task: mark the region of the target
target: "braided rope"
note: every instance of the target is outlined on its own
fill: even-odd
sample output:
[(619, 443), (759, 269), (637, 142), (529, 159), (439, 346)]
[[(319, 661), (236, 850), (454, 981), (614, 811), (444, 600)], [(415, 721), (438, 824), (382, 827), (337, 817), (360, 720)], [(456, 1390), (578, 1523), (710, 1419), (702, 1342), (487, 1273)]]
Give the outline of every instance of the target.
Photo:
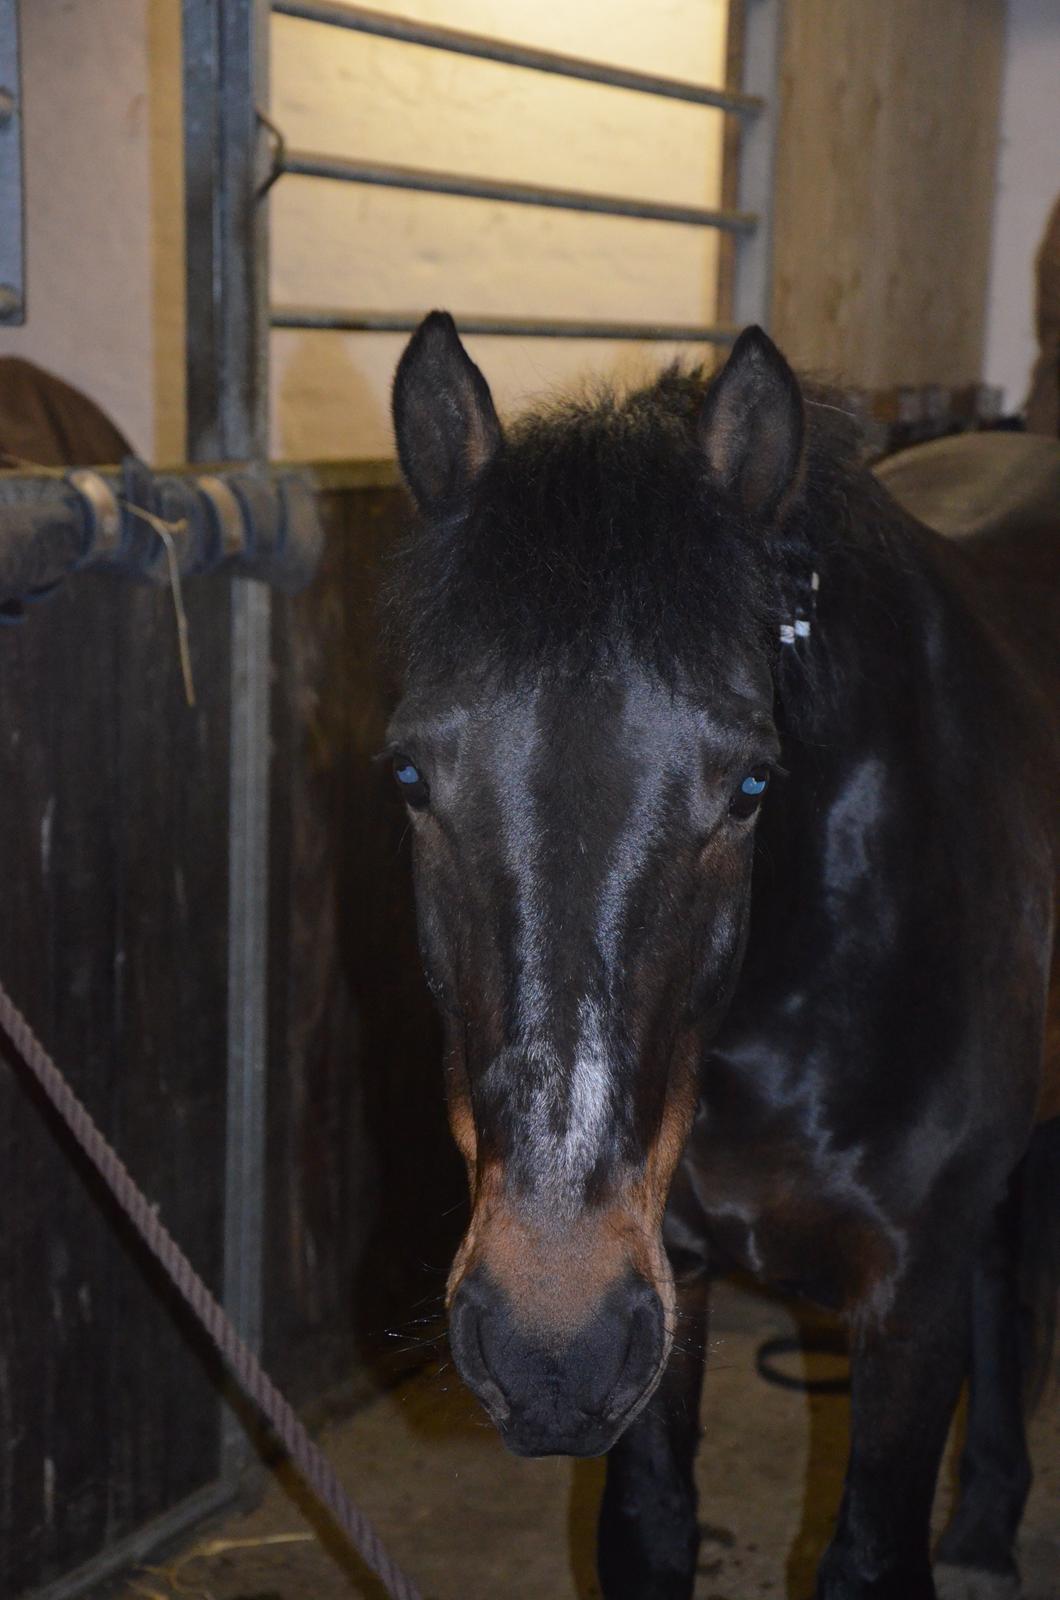
[(417, 1588), (388, 1555), (373, 1524), (349, 1499), (334, 1469), (197, 1273), (34, 1033), (25, 1018), (0, 983), (0, 1025), (78, 1144), (89, 1158), (122, 1209), (209, 1336), (241, 1388), (268, 1421), (308, 1485), (395, 1600), (422, 1600)]

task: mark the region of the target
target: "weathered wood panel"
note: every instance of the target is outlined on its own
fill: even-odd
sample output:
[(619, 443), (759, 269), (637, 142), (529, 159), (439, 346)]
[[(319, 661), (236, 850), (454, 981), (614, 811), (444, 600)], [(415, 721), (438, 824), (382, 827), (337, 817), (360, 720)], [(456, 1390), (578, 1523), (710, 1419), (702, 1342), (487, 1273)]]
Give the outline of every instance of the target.
[[(302, 597), (276, 601), (270, 888), (270, 1038), (265, 1310), (267, 1360), (302, 1403), (394, 1373), (387, 1333), (438, 1303), (461, 1220), (464, 1178), (445, 1123), (438, 1033), (416, 956), (405, 820), (387, 769), (372, 760), (382, 742), (388, 699), (375, 654), (375, 593), (382, 561), (404, 511), (393, 488), (328, 492), (321, 501), (328, 536), (321, 574)], [(0, 925), (0, 974), (196, 1265), (216, 1289), (221, 1271), (226, 1054), (229, 588), (217, 579), (185, 586), (199, 707), (184, 706), (169, 594), (100, 577), (72, 580), (21, 628), (0, 629), (0, 859), (6, 902)], [(15, 1596), (70, 1572), (217, 1477), (219, 1422), (213, 1365), (194, 1329), (17, 1069), (1, 1056), (0, 1077), (0, 1594)]]
[[(225, 1092), (228, 596), (224, 583), (190, 583), (186, 594), (200, 700), (195, 712), (184, 706), (169, 595), (106, 578), (73, 579), (21, 628), (0, 630), (0, 868), (5, 888), (0, 931), (0, 975), (191, 1256), (214, 1285), (219, 1278)], [(62, 1136), (5, 1054), (0, 1074), (0, 1593), (13, 1596), (67, 1572), (217, 1476), (218, 1407), (207, 1373), (143, 1258)]]
[(301, 1400), (351, 1379), (363, 1365), (392, 1372), (388, 1334), (438, 1305), (461, 1220), (466, 1182), (445, 1122), (439, 1036), (416, 953), (406, 821), (387, 766), (378, 762), (390, 699), (377, 657), (375, 603), (381, 564), (403, 516), (402, 500), (393, 489), (351, 490), (321, 496), (328, 541), (321, 570), (306, 594), (277, 606), (276, 764), (273, 791), (271, 1046), (269, 1094), (269, 1218), (266, 1266), (267, 1348), (272, 1364)]
[(929, 382), (957, 386), (980, 378), (1004, 29), (1004, 0), (788, 0), (776, 188), (774, 334), (792, 361), (868, 388)]

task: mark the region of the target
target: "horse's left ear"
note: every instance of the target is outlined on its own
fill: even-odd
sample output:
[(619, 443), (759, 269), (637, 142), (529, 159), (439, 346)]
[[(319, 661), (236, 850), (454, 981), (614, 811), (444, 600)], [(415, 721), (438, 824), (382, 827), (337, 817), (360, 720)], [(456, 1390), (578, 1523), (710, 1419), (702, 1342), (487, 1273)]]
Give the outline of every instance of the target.
[(740, 334), (721, 373), (712, 382), (706, 394), (698, 422), (699, 438), (713, 476), (739, 499), (748, 513), (759, 518), (774, 518), (798, 483), (802, 460), (804, 433), (804, 407), (797, 379), (779, 350), (761, 328), (752, 325)]
[(461, 344), (453, 319), (447, 312), (433, 311), (422, 321), (401, 357), (394, 380), (392, 404), (396, 442), (403, 475), (420, 509), (427, 513), (455, 501), (468, 490), (492, 459), (501, 444), (501, 428), (486, 380)]

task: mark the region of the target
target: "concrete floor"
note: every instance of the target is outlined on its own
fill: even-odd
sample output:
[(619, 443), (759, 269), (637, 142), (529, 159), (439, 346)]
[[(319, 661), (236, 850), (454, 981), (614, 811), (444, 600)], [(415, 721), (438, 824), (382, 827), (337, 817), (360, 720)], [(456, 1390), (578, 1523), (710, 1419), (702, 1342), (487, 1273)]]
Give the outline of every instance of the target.
[[(389, 1547), (430, 1600), (591, 1600), (598, 1595), (593, 1558), (595, 1516), (604, 1463), (517, 1459), (509, 1455), (450, 1371), (418, 1376), (324, 1433), (323, 1441), (351, 1494), (372, 1517)], [(847, 1408), (843, 1397), (809, 1397), (764, 1383), (755, 1372), (754, 1356), (761, 1339), (794, 1330), (787, 1308), (723, 1285), (716, 1296), (704, 1407), (705, 1435), (698, 1468), (704, 1535), (696, 1600), (807, 1600), (838, 1500), (846, 1448)], [(207, 1532), (188, 1550), (136, 1575), (122, 1600), (381, 1600), (383, 1590), (349, 1556), (334, 1560), (313, 1537), (298, 1508), (303, 1496), (287, 1474), (272, 1481), (260, 1507)], [(1044, 1407), (1032, 1427), (1037, 1479), (1020, 1541), (1025, 1600), (1057, 1600), (1060, 1595), (1060, 1418), (1055, 1402)], [(952, 1453), (940, 1483), (936, 1520), (945, 1520), (953, 1480)]]

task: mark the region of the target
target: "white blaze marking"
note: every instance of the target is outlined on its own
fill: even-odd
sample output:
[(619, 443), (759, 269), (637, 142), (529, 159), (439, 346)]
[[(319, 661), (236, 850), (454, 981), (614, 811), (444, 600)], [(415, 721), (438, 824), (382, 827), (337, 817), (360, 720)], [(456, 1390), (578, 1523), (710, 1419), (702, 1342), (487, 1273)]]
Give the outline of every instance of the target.
[[(585, 995), (578, 1002), (578, 1036), (572, 1061), (564, 1062), (550, 1034), (551, 1013), (559, 997), (551, 992), (546, 959), (550, 941), (547, 896), (541, 874), (542, 828), (532, 796), (532, 766), (539, 738), (510, 753), (517, 770), (512, 776), (505, 844), (508, 859), (520, 891), (518, 940), (521, 963), (519, 999), (522, 1016), (522, 1059), (538, 1079), (525, 1133), (536, 1155), (535, 1170), (549, 1185), (562, 1191), (576, 1189), (590, 1173), (606, 1136), (610, 1111), (612, 1078), (600, 1009), (596, 1002)], [(555, 1131), (558, 1122), (565, 1129), (558, 1140)]]
[(611, 1068), (598, 1005), (586, 996), (579, 1001), (579, 1037), (571, 1074), (568, 1124), (564, 1142), (566, 1161), (572, 1177), (587, 1175), (597, 1157), (607, 1131), (611, 1109)]

